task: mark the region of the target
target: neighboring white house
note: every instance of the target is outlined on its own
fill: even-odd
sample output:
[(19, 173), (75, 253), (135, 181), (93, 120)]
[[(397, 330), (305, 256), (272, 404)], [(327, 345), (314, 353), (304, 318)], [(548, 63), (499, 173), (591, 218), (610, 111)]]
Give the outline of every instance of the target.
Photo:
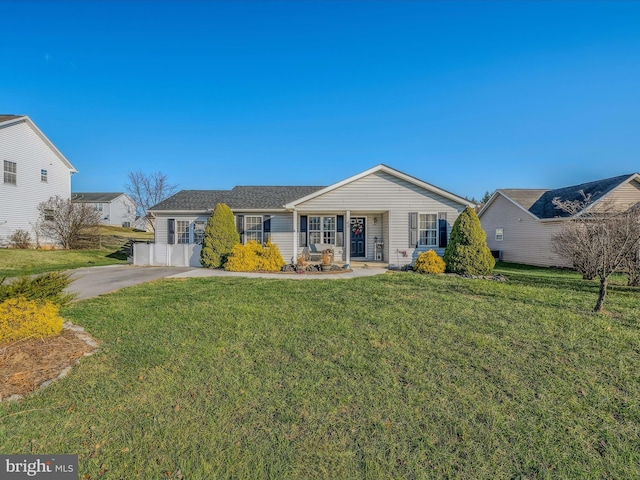
[(102, 217), (102, 223), (106, 225), (113, 225), (131, 228), (135, 227), (136, 213), (136, 207), (134, 202), (129, 196), (122, 192), (74, 192), (71, 197), (73, 203), (88, 203), (93, 205), (100, 213)]
[(626, 209), (640, 202), (640, 174), (634, 173), (557, 189), (498, 189), (478, 214), (481, 224), (487, 235), (487, 244), (492, 251), (498, 252), (502, 261), (541, 266), (551, 266), (570, 267), (569, 262), (552, 251), (551, 238), (571, 217), (553, 204), (555, 198), (565, 201), (583, 201), (583, 195), (590, 196), (591, 202), (590, 208), (596, 208), (605, 202)]
[(40, 130), (28, 116), (14, 115), (0, 115), (0, 158), (3, 168), (3, 180), (0, 186), (0, 245), (6, 245), (11, 235), (17, 230), (29, 231), (33, 241), (41, 243), (50, 243), (45, 239), (37, 237), (37, 226), (39, 219), (38, 205), (56, 195), (66, 199), (70, 198), (71, 182), (71, 174), (78, 172), (73, 166)]
[(452, 225), (464, 208), (473, 205), (467, 200), (416, 178), (384, 165), (380, 165), (329, 186), (238, 186), (230, 190), (183, 190), (149, 209), (156, 219), (155, 244), (136, 244), (134, 264), (199, 266), (200, 245), (207, 220), (217, 203), (225, 203), (232, 209), (242, 243), (252, 240), (264, 242), (269, 239), (278, 246), (285, 261), (293, 262), (302, 252), (332, 248), (335, 262), (347, 264), (353, 261), (388, 263), (390, 267), (399, 267), (412, 263), (420, 252), (433, 249), (441, 256), (444, 252)]

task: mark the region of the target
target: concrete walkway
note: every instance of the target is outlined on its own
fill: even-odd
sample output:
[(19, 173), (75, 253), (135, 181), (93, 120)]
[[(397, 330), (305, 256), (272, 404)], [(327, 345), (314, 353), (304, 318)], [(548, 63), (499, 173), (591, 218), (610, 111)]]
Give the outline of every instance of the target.
[(75, 293), (78, 300), (86, 299), (113, 292), (123, 288), (164, 278), (242, 277), (255, 278), (265, 278), (285, 280), (334, 280), (370, 276), (385, 273), (387, 269), (381, 268), (356, 268), (349, 272), (322, 274), (272, 273), (259, 273), (227, 272), (223, 270), (213, 270), (201, 268), (183, 267), (158, 267), (123, 265), (116, 266), (88, 267), (77, 269), (70, 271), (73, 282), (68, 289), (70, 293)]

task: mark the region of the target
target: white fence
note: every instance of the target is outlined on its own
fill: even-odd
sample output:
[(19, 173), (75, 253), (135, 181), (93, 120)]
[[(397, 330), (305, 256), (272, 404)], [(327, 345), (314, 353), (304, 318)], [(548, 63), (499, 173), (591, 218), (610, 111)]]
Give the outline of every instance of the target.
[(200, 260), (201, 245), (195, 244), (178, 244), (172, 245), (149, 243), (135, 243), (133, 246), (133, 261), (134, 265), (150, 266), (178, 266), (201, 267)]

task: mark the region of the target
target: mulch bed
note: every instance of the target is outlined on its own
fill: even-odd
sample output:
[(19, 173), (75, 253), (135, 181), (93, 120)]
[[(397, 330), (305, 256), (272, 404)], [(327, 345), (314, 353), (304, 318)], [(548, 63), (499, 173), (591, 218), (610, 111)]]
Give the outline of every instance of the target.
[(97, 349), (97, 343), (81, 328), (66, 322), (60, 335), (39, 339), (30, 339), (0, 344), (0, 400), (19, 400), (26, 394), (48, 384), (64, 375), (84, 356), (93, 354)]

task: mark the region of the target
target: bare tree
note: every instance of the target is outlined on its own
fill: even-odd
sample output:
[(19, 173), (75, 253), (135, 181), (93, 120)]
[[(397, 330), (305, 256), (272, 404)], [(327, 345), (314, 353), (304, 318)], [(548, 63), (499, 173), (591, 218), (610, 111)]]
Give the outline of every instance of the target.
[(94, 234), (101, 221), (101, 215), (91, 203), (72, 203), (71, 199), (65, 199), (59, 196), (54, 196), (38, 205), (40, 216), (38, 223), (39, 234), (56, 241), (65, 249), (72, 249), (77, 247), (80, 234)]
[(136, 211), (137, 215), (142, 216), (150, 227), (155, 231), (155, 224), (148, 219), (148, 210), (152, 207), (173, 194), (177, 189), (177, 184), (169, 184), (166, 174), (159, 172), (146, 174), (141, 171), (128, 172), (128, 178), (129, 182), (125, 185), (126, 192), (136, 205)]
[(555, 252), (572, 262), (573, 266), (587, 279), (599, 278), (600, 285), (598, 299), (594, 309), (596, 313), (602, 310), (607, 291), (609, 277), (615, 272), (623, 271), (637, 256), (640, 245), (640, 210), (637, 206), (625, 209), (609, 204), (594, 205), (590, 196), (583, 195), (583, 200), (563, 201), (558, 198), (552, 200), (555, 206), (570, 215), (570, 219), (552, 238), (552, 247)]

